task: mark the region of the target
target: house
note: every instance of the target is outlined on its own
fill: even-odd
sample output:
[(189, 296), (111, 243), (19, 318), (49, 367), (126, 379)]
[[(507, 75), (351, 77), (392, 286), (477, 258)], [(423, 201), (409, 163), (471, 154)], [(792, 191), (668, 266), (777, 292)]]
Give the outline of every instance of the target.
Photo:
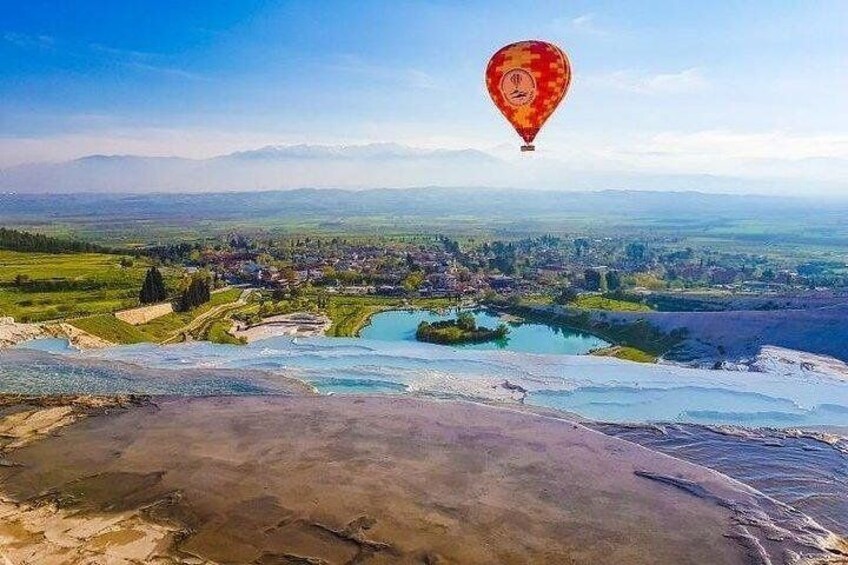
[(488, 277), (488, 284), (493, 290), (500, 291), (511, 291), (515, 287), (516, 281), (514, 277), (503, 275), (493, 275)]

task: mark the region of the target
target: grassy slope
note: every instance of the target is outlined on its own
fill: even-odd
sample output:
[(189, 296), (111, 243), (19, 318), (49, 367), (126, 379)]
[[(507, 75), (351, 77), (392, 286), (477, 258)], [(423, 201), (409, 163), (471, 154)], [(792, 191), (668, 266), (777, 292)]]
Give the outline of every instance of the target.
[(638, 312), (651, 310), (650, 306), (640, 303), (610, 298), (598, 295), (582, 295), (577, 298), (573, 305), (579, 308), (612, 311), (631, 311)]
[(611, 346), (604, 348), (598, 349), (591, 352), (592, 355), (600, 356), (613, 357), (626, 360), (643, 363), (655, 363), (658, 358), (633, 347), (623, 346)]
[(503, 303), (501, 307), (508, 312), (536, 322), (561, 325), (591, 333), (615, 345), (634, 349), (653, 357), (659, 357), (669, 352), (684, 340), (685, 332), (673, 331), (667, 334), (644, 319), (639, 319), (626, 323), (617, 323), (610, 321), (604, 311), (594, 316), (588, 310), (576, 308), (562, 308), (550, 307), (554, 310), (546, 311), (541, 307), (530, 305), (511, 305)]
[(592, 333), (614, 344), (610, 347), (597, 350), (592, 354), (607, 356), (612, 356), (633, 361), (650, 363), (655, 362), (658, 356), (664, 354), (679, 342), (679, 338), (666, 335), (652, 327), (646, 321), (625, 325), (610, 324), (604, 320), (593, 320), (588, 311), (593, 310), (625, 312), (647, 312), (653, 310), (645, 304), (595, 295), (581, 295), (570, 306), (570, 313), (561, 315), (546, 315), (539, 312), (533, 313), (528, 309), (550, 305), (543, 300), (522, 299), (519, 306), (511, 307), (506, 310), (548, 323), (557, 323)]
[[(120, 256), (94, 253), (68, 254), (24, 253), (0, 250), (0, 315), (12, 316), (21, 321), (36, 321), (109, 312), (136, 305), (138, 292), (148, 265), (143, 260), (136, 260), (134, 266), (126, 268), (119, 266)], [(62, 279), (76, 283), (93, 283), (101, 287), (91, 290), (60, 290), (48, 292), (30, 292), (10, 285), (18, 274), (25, 275), (33, 281)]]
[(151, 340), (150, 336), (136, 327), (121, 320), (110, 314), (101, 314), (89, 317), (76, 319), (69, 321), (70, 324), (94, 335), (114, 343), (127, 344), (146, 342)]
[(199, 316), (218, 306), (234, 302), (238, 299), (242, 291), (238, 289), (230, 289), (225, 291), (212, 294), (210, 301), (188, 312), (174, 312), (140, 325), (136, 327), (149, 336), (154, 341), (161, 341), (173, 335), (189, 324)]
[[(234, 302), (240, 297), (241, 289), (230, 289), (225, 291), (212, 294), (211, 301), (188, 312), (173, 313), (163, 316), (145, 324), (134, 326), (116, 318), (111, 314), (105, 314), (71, 320), (68, 322), (92, 334), (112, 342), (126, 344), (144, 342), (158, 342), (168, 338), (181, 330), (200, 316), (216, 307)], [(214, 319), (204, 329), (203, 334), (209, 333), (209, 329), (220, 320)], [(218, 336), (220, 342), (226, 342), (224, 336)]]
[[(92, 253), (64, 254), (26, 253), (0, 250), (0, 315), (14, 317), (19, 321), (40, 321), (61, 318), (85, 317), (137, 306), (138, 293), (150, 263), (144, 259), (136, 258), (132, 267), (121, 267), (119, 255)], [(75, 284), (90, 284), (96, 288), (86, 290), (33, 291), (11, 285), (18, 274), (28, 276), (31, 282), (54, 281)], [(171, 289), (176, 287), (179, 274), (176, 270), (162, 269), (167, 284)]]
[[(244, 304), (237, 302), (242, 291), (235, 292), (238, 288), (213, 294), (213, 308), (218, 308), (217, 313), (205, 319), (199, 324), (195, 324), (191, 334), (195, 339), (206, 340), (214, 343), (235, 344), (244, 344), (245, 340), (234, 337), (227, 332), (232, 324), (232, 314), (244, 307)], [(225, 295), (219, 298), (217, 294)]]
[(351, 337), (357, 335), (360, 329), (365, 326), (372, 315), (380, 311), (391, 308), (390, 306), (360, 302), (361, 301), (348, 302), (343, 299), (331, 299), (326, 309), (327, 314), (333, 323), (326, 334), (335, 337)]
[(219, 319), (210, 324), (204, 333), (203, 338), (213, 343), (229, 344), (238, 345), (246, 342), (233, 336), (227, 332), (231, 325), (231, 321)]

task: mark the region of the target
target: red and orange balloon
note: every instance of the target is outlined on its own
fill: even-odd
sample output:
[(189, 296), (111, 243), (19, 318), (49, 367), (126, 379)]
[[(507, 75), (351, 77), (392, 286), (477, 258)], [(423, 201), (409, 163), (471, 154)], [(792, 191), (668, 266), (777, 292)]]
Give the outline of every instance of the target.
[(571, 81), (571, 67), (567, 56), (558, 46), (546, 42), (532, 40), (514, 43), (503, 47), (492, 56), (486, 70), (486, 84), (491, 97), (498, 109), (512, 125), (525, 142), (521, 151), (531, 151), (535, 149), (532, 143), (540, 129), (556, 109), (566, 94)]

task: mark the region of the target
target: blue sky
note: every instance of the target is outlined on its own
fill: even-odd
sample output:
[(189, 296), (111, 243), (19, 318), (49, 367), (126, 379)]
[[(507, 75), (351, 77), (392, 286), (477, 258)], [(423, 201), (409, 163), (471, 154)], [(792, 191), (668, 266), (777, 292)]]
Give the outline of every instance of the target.
[(519, 2), (383, 1), (332, 2), (188, 1), (3, 1), (0, 31), (0, 166), (98, 153), (128, 153), (201, 157), (270, 144), (396, 142), (425, 147), (472, 147), (499, 153), (516, 147), (518, 139), (492, 107), (483, 85), (482, 72), (491, 53), (505, 43), (527, 38), (548, 39), (561, 45), (571, 55), (575, 76), (570, 95), (537, 139), (542, 154), (584, 171), (727, 175), (755, 178), (773, 176), (839, 181), (848, 167), (848, 2)]

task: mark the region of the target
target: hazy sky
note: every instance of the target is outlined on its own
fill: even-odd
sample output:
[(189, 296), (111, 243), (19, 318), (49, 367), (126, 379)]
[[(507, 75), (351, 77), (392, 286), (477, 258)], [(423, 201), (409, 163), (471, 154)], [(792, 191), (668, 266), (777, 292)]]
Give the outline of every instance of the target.
[(397, 142), (423, 147), (474, 148), (512, 154), (520, 140), (490, 104), (482, 76), (489, 55), (505, 43), (530, 38), (553, 40), (570, 54), (575, 73), (570, 95), (536, 140), (541, 154), (588, 173), (703, 174), (824, 181), (845, 187), (848, 165), (848, 1), (632, 2), (277, 1), (0, 1), (0, 166), (98, 153), (125, 153), (201, 157), (269, 144)]

